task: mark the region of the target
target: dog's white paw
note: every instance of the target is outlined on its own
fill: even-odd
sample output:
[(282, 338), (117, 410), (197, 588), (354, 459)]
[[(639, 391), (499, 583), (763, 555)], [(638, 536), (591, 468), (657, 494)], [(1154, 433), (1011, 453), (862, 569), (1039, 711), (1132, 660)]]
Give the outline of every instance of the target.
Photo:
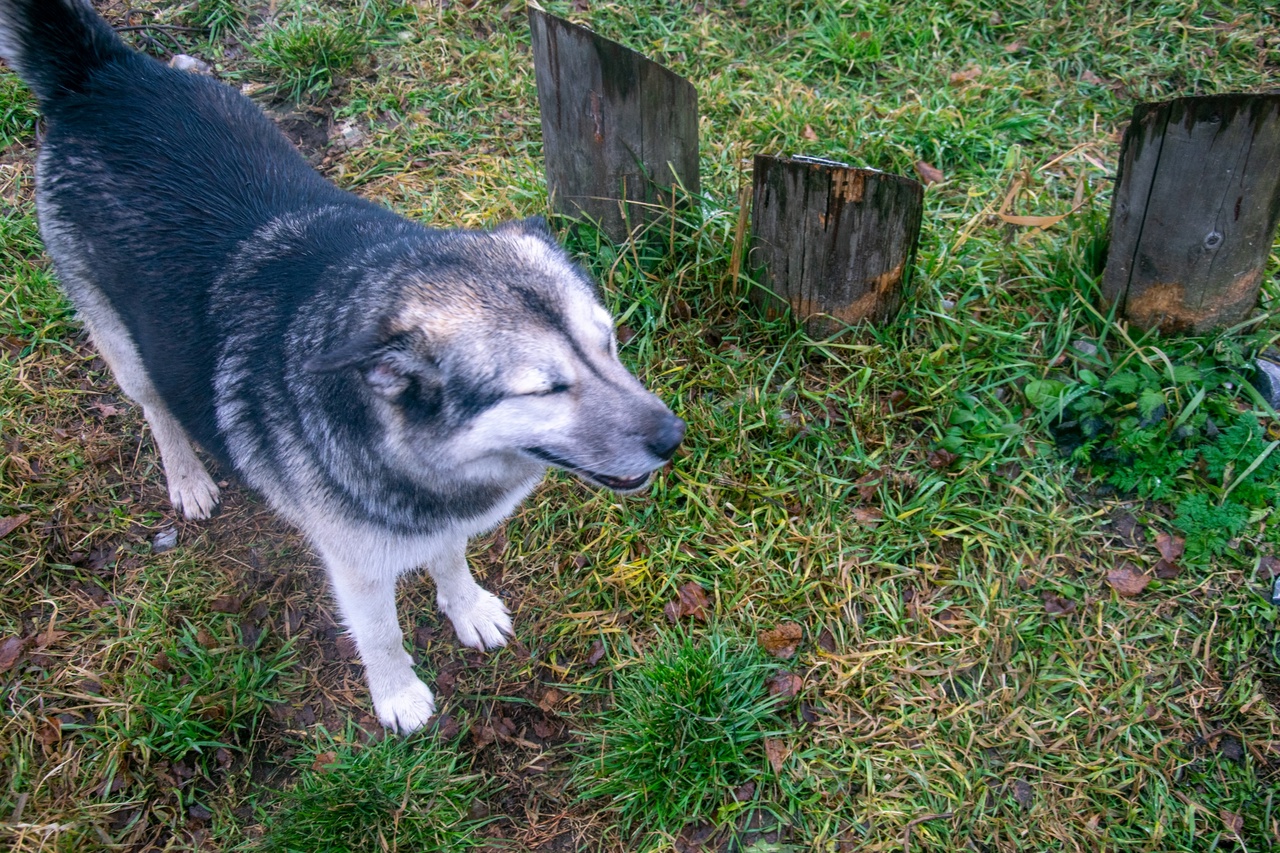
[(467, 609), (460, 612), (453, 610), (445, 610), (453, 625), (459, 641), (464, 645), (483, 650), (495, 648), (505, 645), (508, 637), (513, 636), (513, 624), (508, 610), (496, 596), (484, 590), (480, 590), (474, 601)]
[(194, 520), (207, 519), (218, 505), (220, 492), (214, 481), (198, 460), (193, 459), (191, 464), (176, 466), (165, 471), (172, 505), (188, 519)]
[(433, 693), (423, 682), (415, 678), (403, 688), (389, 696), (374, 697), (375, 710), (381, 723), (388, 728), (402, 735), (406, 735), (423, 727), (435, 713), (435, 705)]

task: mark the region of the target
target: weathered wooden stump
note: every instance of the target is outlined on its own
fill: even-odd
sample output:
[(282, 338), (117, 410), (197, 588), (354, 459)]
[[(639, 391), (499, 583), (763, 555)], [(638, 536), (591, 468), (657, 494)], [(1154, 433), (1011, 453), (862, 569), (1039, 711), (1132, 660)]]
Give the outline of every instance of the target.
[(1123, 140), (1116, 187), (1111, 210), (1111, 243), (1101, 292), (1104, 307), (1144, 329), (1158, 329), (1164, 333), (1201, 333), (1245, 321), (1255, 305), (1280, 216), (1280, 95), (1235, 95), (1186, 98), (1137, 106)]
[[(578, 26), (534, 8), (529, 9), (548, 186), (554, 211), (575, 218), (588, 217), (615, 241), (625, 240), (640, 228), (665, 218), (676, 200), (699, 192), (697, 92), (690, 82), (640, 54)], [(674, 187), (681, 187), (688, 193), (673, 193)]]
[(902, 291), (913, 261), (923, 218), (923, 187), (917, 181), (888, 173), (810, 158), (786, 158), (758, 155), (754, 159), (751, 266), (767, 290), (756, 288), (753, 298), (772, 317), (789, 307), (812, 335), (824, 336), (861, 321), (884, 323), (893, 317), (901, 303)]

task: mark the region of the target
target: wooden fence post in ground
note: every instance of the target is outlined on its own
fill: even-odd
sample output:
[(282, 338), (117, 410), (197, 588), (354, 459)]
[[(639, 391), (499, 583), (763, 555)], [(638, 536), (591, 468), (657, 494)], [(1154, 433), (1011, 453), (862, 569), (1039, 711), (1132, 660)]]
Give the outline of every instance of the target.
[(681, 186), (691, 195), (699, 192), (697, 92), (691, 83), (638, 53), (529, 5), (529, 13), (544, 141), (545, 170), (554, 211), (567, 216), (593, 220), (615, 241), (623, 241), (638, 229), (665, 217), (673, 202), (672, 187)]
[(1170, 333), (1201, 333), (1245, 321), (1255, 305), (1280, 216), (1280, 95), (1235, 95), (1186, 98), (1136, 107), (1131, 123), (1124, 136), (1110, 222), (1111, 242), (1101, 295), (1104, 307), (1140, 327)]
[(923, 187), (913, 179), (813, 158), (787, 158), (758, 155), (754, 159), (751, 266), (768, 291), (757, 288), (752, 297), (771, 317), (789, 307), (812, 335), (824, 336), (861, 321), (882, 323), (891, 319), (901, 304), (902, 290), (914, 259), (923, 214)]

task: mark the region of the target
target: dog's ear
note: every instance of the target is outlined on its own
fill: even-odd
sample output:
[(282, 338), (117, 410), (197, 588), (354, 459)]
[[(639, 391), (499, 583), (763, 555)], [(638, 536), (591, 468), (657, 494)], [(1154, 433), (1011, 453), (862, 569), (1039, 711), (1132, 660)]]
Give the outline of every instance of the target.
[(406, 335), (386, 335), (374, 327), (330, 351), (316, 355), (305, 362), (304, 367), (310, 373), (330, 373), (350, 369), (359, 369), (373, 392), (388, 399), (398, 398), (415, 379), (421, 384), (430, 384), (438, 375), (438, 367), (430, 357)]
[(553, 244), (557, 241), (544, 216), (533, 216), (522, 219), (509, 221), (498, 226), (495, 230), (513, 232), (537, 238)]

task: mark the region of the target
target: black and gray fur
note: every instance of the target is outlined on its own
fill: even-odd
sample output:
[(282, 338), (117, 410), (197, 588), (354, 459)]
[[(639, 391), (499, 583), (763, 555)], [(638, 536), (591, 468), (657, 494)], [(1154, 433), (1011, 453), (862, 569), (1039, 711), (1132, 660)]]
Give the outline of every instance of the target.
[(344, 618), (361, 651), (379, 718), (403, 732), (422, 726), (434, 711), (431, 693), (412, 672), (394, 610), (395, 578), (425, 564), (437, 581), (439, 601), (465, 643), (487, 648), (503, 643), (512, 629), (505, 607), (473, 581), (464, 559), (466, 539), (500, 522), (553, 465), (616, 491), (634, 491), (674, 454), (685, 425), (620, 365), (611, 325), (591, 281), (573, 264), (539, 220), (509, 223), (490, 231), (429, 230), (337, 188), (314, 171), (254, 104), (213, 79), (175, 70), (129, 49), (84, 0), (0, 0), (0, 53), (35, 92), (48, 125), (38, 163), (37, 200), (41, 231), (61, 282), (123, 390), (142, 406), (160, 451), (174, 506), (195, 519), (210, 515), (219, 491), (192, 447), (196, 444), (262, 494), (307, 535), (325, 562)]

